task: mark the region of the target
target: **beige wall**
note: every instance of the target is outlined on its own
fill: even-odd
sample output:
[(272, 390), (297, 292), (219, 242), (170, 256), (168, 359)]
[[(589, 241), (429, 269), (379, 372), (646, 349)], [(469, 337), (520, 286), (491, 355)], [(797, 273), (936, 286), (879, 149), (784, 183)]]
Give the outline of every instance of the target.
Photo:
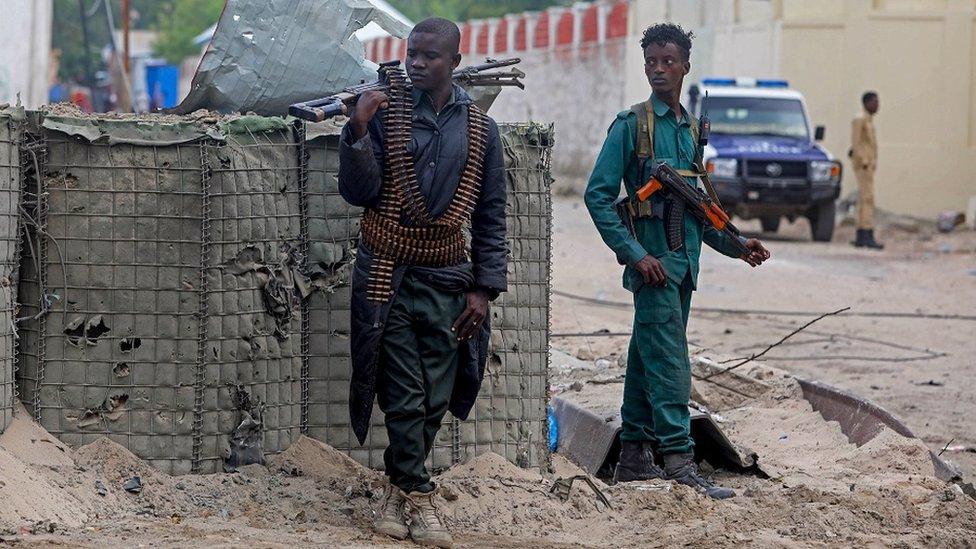
[[(876, 121), (880, 146), (877, 196), (880, 207), (913, 215), (932, 216), (942, 210), (964, 210), (968, 198), (976, 192), (976, 0), (745, 0), (634, 0), (630, 30), (636, 36), (645, 25), (664, 19), (672, 19), (697, 32), (690, 82), (707, 75), (728, 76), (784, 77), (805, 94), (813, 123), (827, 126), (826, 148), (844, 161), (850, 144), (850, 120), (858, 113), (860, 93), (869, 88), (879, 92), (882, 106)], [(627, 61), (627, 99), (646, 97), (647, 87), (638, 50)], [(854, 189), (852, 170), (847, 165), (844, 193)]]
[(35, 108), (45, 103), (48, 97), (51, 33), (52, 5), (51, 0), (7, 0), (2, 2), (3, 14), (0, 18), (0, 103), (16, 103), (19, 99), (22, 104), (29, 108)]

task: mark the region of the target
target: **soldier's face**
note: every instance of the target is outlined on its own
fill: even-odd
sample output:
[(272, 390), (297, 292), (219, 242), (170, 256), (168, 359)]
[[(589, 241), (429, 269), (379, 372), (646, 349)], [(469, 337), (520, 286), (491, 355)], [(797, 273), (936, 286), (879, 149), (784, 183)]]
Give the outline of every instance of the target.
[(672, 43), (667, 43), (663, 45), (651, 43), (644, 49), (645, 67), (645, 73), (654, 93), (659, 96), (670, 96), (680, 92), (684, 76), (690, 71), (690, 65), (677, 45)]
[(873, 97), (865, 102), (865, 107), (868, 112), (873, 115), (877, 113), (879, 109), (879, 101), (878, 97)]
[(449, 39), (432, 33), (411, 33), (408, 38), (405, 65), (406, 71), (414, 87), (424, 91), (437, 90), (450, 84), (453, 72), (461, 61), (456, 47), (451, 46)]

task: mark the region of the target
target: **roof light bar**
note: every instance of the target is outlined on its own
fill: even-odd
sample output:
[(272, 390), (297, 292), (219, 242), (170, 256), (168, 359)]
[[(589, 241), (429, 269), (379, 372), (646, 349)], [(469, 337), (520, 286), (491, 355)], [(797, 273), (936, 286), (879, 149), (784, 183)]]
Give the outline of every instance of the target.
[(711, 77), (701, 80), (704, 86), (718, 87), (722, 86), (741, 87), (778, 88), (789, 88), (788, 81), (783, 79), (758, 79), (747, 77), (727, 78)]

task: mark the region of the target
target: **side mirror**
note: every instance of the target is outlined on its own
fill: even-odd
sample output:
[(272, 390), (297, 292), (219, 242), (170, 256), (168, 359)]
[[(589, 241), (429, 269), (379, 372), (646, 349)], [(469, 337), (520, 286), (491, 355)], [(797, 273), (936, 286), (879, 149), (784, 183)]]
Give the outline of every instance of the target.
[(820, 125), (815, 127), (815, 134), (814, 139), (818, 142), (823, 140), (825, 136), (825, 126)]

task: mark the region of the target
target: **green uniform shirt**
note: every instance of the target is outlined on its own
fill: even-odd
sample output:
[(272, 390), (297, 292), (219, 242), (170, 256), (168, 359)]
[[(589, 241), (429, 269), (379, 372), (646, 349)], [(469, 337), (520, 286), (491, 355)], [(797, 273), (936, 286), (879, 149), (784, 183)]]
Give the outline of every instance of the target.
[[(682, 107), (680, 122), (669, 106), (652, 95), (651, 100), (655, 116), (654, 129), (654, 162), (645, 162), (644, 173), (639, 174), (640, 162), (637, 157), (635, 140), (637, 124), (636, 114), (628, 110), (619, 113), (610, 128), (589, 180), (584, 199), (591, 216), (604, 241), (626, 265), (624, 273), (624, 287), (634, 292), (644, 283), (641, 275), (632, 266), (649, 254), (660, 260), (673, 282), (679, 285), (689, 273), (692, 284), (696, 286), (699, 269), (699, 258), (703, 241), (721, 253), (730, 257), (739, 257), (730, 237), (710, 226), (705, 226), (686, 211), (684, 220), (685, 232), (684, 245), (676, 251), (669, 252), (666, 240), (663, 219), (657, 217), (635, 219), (636, 238), (630, 234), (617, 215), (613, 204), (620, 194), (621, 180), (628, 196), (633, 197), (652, 175), (655, 163), (664, 161), (676, 169), (693, 169), (694, 159), (700, 155), (700, 151), (692, 136), (689, 113)], [(657, 192), (650, 200), (659, 202), (664, 199)], [(696, 178), (686, 178), (691, 186), (697, 185)]]

